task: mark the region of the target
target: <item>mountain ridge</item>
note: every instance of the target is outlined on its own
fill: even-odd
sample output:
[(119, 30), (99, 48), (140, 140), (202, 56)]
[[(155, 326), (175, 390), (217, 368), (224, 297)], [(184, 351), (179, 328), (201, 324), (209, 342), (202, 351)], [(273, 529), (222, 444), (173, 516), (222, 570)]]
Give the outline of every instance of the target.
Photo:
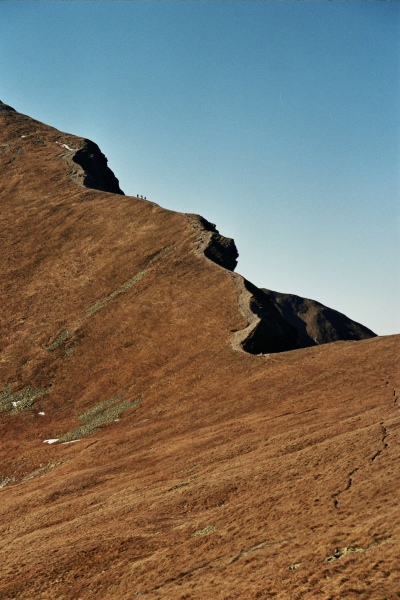
[[(298, 321), (298, 315), (293, 304), (286, 302), (284, 311), (281, 307), (282, 296), (273, 295), (272, 291), (264, 292), (249, 282), (244, 281), (244, 285), (252, 295), (249, 307), (250, 311), (254, 310), (260, 321), (251, 331), (250, 339), (240, 344), (243, 350), (255, 353), (263, 353), (290, 350), (320, 343), (342, 340), (357, 340), (375, 336), (372, 331), (350, 320), (335, 310), (336, 328), (324, 318), (329, 309), (314, 301), (312, 310), (319, 313), (314, 318), (314, 327), (318, 320), (325, 333), (321, 335), (314, 331), (315, 336), (299, 335), (298, 329), (293, 330), (293, 323)], [(106, 158), (97, 145), (88, 139), (78, 138), (69, 136), (69, 140), (73, 138), (77, 143), (68, 143), (79, 148), (72, 148), (58, 139), (54, 142), (64, 150), (60, 155), (68, 163), (71, 178), (86, 188), (124, 195), (114, 174), (108, 166)], [(237, 264), (238, 253), (234, 240), (221, 236), (215, 226), (199, 215), (186, 215), (189, 222), (197, 232), (199, 241), (199, 251), (215, 263), (233, 272)], [(18, 112), (1, 102), (2, 112), (17, 117)], [(36, 124), (40, 123), (23, 115), (24, 119)], [(307, 301), (296, 296), (298, 305)], [(19, 138), (26, 140), (26, 133)], [(268, 341), (268, 336), (274, 340)]]
[[(285, 296), (260, 290), (225, 265), (235, 266), (235, 245), (201, 217), (168, 211), (149, 201), (78, 185), (73, 176), (72, 152), (85, 145), (85, 139), (63, 133), (0, 105), (0, 225), (3, 240), (0, 249), (3, 300), (0, 304), (0, 470), (1, 599), (117, 598), (234, 599), (393, 598), (400, 592), (398, 494), (399, 403), (399, 335), (298, 347), (299, 331), (283, 317)], [(253, 344), (251, 353), (242, 346)]]

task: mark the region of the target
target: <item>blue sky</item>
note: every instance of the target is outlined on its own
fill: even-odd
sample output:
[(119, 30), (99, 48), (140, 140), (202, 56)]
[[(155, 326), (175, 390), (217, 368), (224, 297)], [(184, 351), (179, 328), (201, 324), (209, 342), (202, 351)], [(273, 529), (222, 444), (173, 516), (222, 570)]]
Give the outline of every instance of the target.
[(400, 3), (387, 1), (270, 2), (246, 1), (102, 1), (24, 2), (0, 2), (0, 99), (17, 110), (67, 132), (88, 137), (100, 145), (126, 194), (142, 194), (164, 207), (178, 211), (199, 213), (215, 224), (222, 234), (235, 239), (240, 255), (237, 271), (259, 286), (312, 298), (344, 313), (381, 334), (400, 333), (400, 232)]

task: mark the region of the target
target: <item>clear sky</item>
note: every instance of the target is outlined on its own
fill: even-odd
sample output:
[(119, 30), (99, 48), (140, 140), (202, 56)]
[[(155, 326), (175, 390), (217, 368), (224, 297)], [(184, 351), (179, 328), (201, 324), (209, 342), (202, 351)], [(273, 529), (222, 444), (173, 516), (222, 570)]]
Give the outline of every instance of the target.
[(64, 131), (89, 138), (99, 144), (126, 195), (140, 194), (168, 209), (201, 214), (216, 225), (221, 233), (235, 239), (240, 255), (237, 271), (259, 286), (312, 298), (344, 313), (381, 334), (400, 333), (400, 3), (393, 1), (171, 1), (100, 1), (26, 2), (0, 1), (0, 99), (20, 111)]

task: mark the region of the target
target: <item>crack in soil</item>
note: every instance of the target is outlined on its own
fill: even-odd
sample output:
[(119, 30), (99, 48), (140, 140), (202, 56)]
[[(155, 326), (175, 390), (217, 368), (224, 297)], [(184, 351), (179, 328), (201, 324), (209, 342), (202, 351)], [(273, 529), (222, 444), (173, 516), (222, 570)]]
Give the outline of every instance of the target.
[(281, 541), (269, 542), (265, 540), (254, 545), (248, 548), (243, 550), (231, 560), (228, 564), (230, 565), (234, 563), (242, 558), (255, 551), (267, 547), (271, 547), (275, 546), (280, 545), (289, 540), (295, 538), (289, 538)]
[(335, 508), (338, 508), (339, 504), (338, 497), (350, 489), (353, 483), (353, 476), (359, 469), (358, 467), (349, 473), (348, 477), (348, 481), (346, 486), (343, 490), (336, 493), (332, 495), (333, 500)]
[(392, 386), (390, 381), (388, 380), (386, 380), (386, 386), (390, 388), (392, 391), (393, 402), (395, 407), (399, 409), (400, 409), (399, 405), (398, 404), (398, 395), (396, 389)]
[(170, 578), (168, 579), (163, 583), (154, 587), (153, 590), (157, 590), (161, 588), (170, 583), (173, 583), (191, 574), (196, 571), (200, 570), (210, 565), (210, 562), (206, 562), (202, 564), (187, 571), (184, 571), (180, 573), (175, 577)]
[[(381, 430), (381, 442), (383, 446), (382, 448), (376, 451), (374, 455), (369, 459), (372, 464), (382, 453), (387, 447), (388, 449), (388, 444), (386, 440), (390, 435), (387, 430), (385, 426), (383, 421), (380, 422)], [(356, 468), (348, 474), (348, 482), (344, 490), (332, 494), (333, 503), (335, 508), (338, 509), (339, 507), (339, 501), (338, 499), (340, 495), (349, 490), (352, 485), (353, 481), (353, 477), (354, 473), (358, 471), (359, 468)], [(386, 380), (385, 384), (388, 388), (392, 390), (392, 395), (394, 406), (400, 409), (398, 402), (398, 396), (395, 388), (391, 384), (390, 380)]]
[[(158, 590), (168, 584), (173, 583), (207, 567), (214, 568), (226, 557), (220, 556), (212, 561), (205, 562), (186, 571), (180, 572), (177, 576), (169, 578), (162, 583), (152, 588), (154, 590)], [(267, 547), (271, 547), (283, 544), (283, 543), (296, 538), (292, 537), (280, 541), (270, 542), (266, 540), (253, 545), (246, 549), (241, 551), (240, 553), (229, 560), (228, 565), (231, 565), (242, 558), (246, 556), (250, 553)]]
[(382, 433), (381, 442), (383, 444), (383, 448), (377, 451), (371, 458), (371, 463), (374, 462), (377, 457), (388, 447), (388, 443), (384, 440), (391, 434), (388, 433), (383, 421), (380, 424)]
[[(267, 540), (265, 540), (246, 549), (241, 551), (240, 553), (231, 560), (229, 564), (232, 564), (239, 560), (250, 553), (259, 549), (265, 548), (264, 547), (268, 544)], [(270, 544), (268, 545), (273, 545), (274, 544)]]

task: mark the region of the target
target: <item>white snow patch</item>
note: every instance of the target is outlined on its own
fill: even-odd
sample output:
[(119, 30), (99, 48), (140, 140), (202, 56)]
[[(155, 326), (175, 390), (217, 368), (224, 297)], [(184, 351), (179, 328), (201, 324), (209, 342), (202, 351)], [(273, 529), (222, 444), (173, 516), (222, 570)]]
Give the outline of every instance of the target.
[(77, 440), (66, 441), (68, 442), (63, 442), (62, 445), (69, 444), (81, 441), (81, 439), (75, 439)]
[(43, 416), (44, 415), (46, 414), (43, 412), (39, 412), (38, 414)]
[(23, 138), (26, 138), (26, 135), (22, 135), (19, 137)]
[(13, 401), (12, 404), (15, 408), (17, 406), (19, 405), (21, 401)]
[(58, 440), (58, 438), (54, 439), (52, 439), (44, 440), (43, 443), (45, 443), (52, 444), (57, 442)]
[(70, 151), (75, 151), (75, 150), (71, 148), (66, 144), (62, 144), (59, 142), (55, 142), (60, 145), (62, 145), (60, 146)]

